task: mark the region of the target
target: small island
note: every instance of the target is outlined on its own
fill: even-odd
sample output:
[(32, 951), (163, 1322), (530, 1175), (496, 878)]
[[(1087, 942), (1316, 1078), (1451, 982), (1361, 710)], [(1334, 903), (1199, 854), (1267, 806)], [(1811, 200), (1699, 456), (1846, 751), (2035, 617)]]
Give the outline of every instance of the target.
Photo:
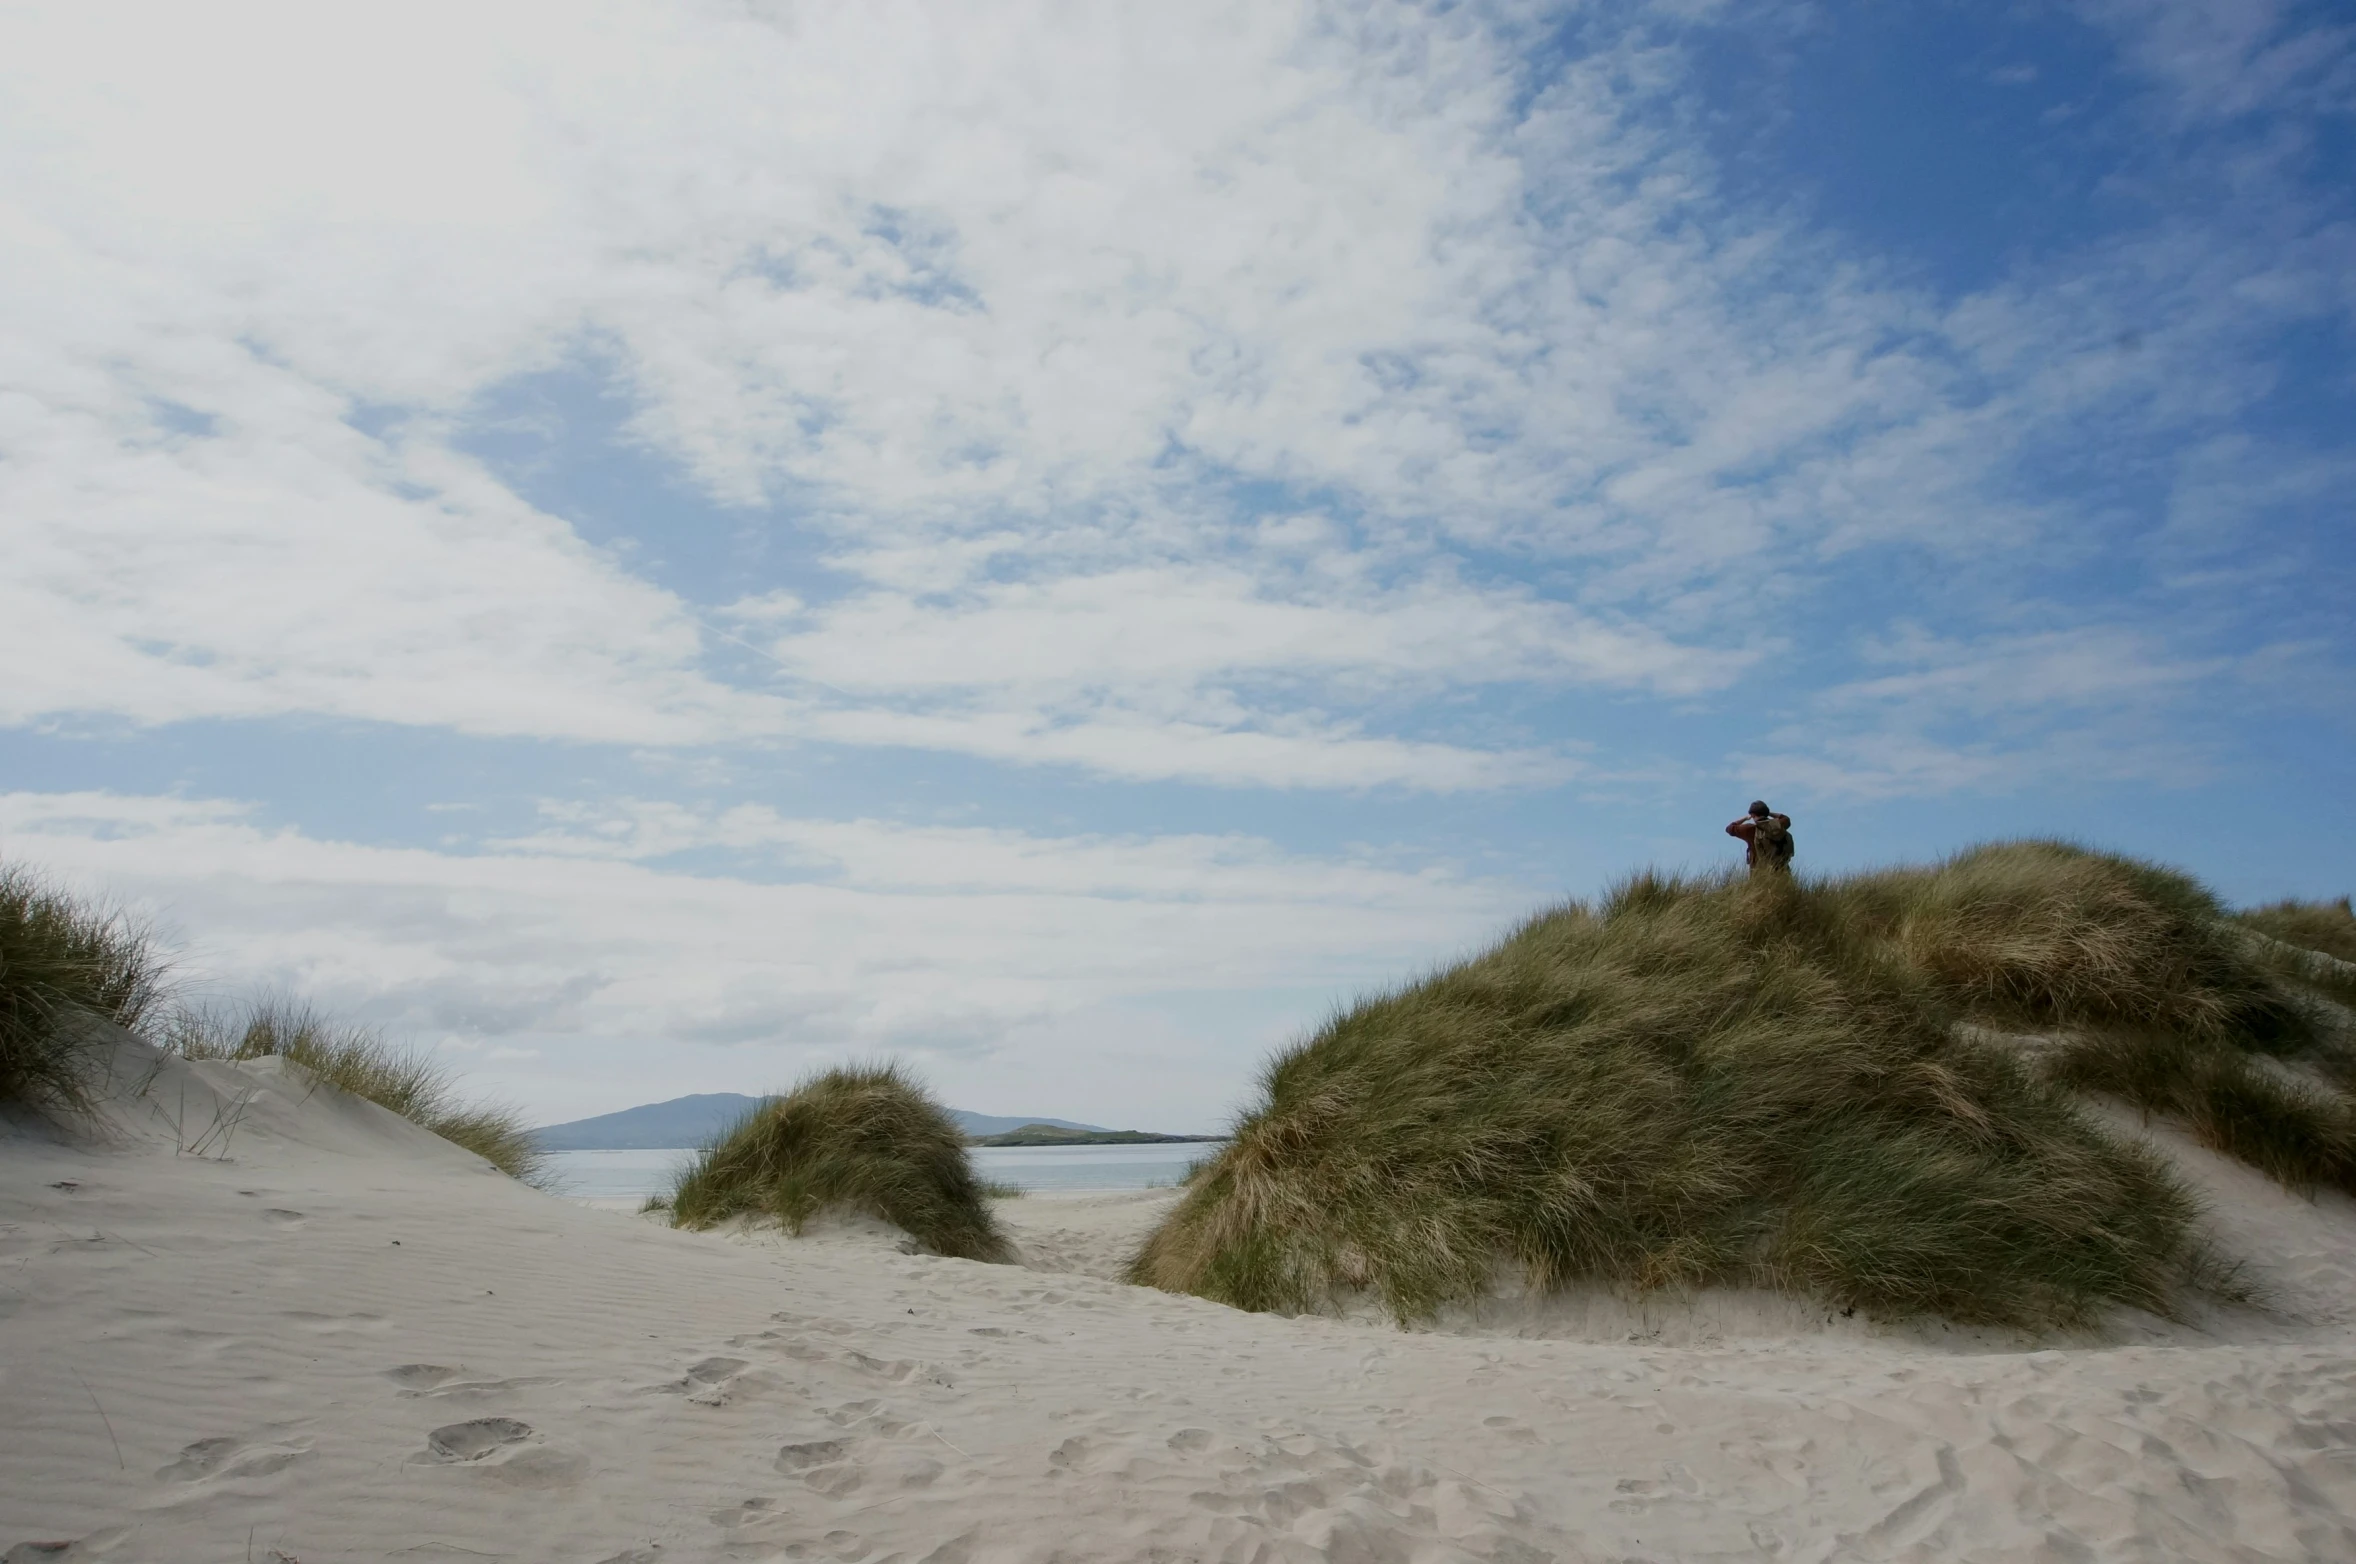
[(1227, 1137), (1211, 1135), (1166, 1134), (1133, 1130), (1078, 1130), (1034, 1122), (1003, 1133), (968, 1138), (968, 1144), (993, 1147), (1027, 1147), (1221, 1142)]

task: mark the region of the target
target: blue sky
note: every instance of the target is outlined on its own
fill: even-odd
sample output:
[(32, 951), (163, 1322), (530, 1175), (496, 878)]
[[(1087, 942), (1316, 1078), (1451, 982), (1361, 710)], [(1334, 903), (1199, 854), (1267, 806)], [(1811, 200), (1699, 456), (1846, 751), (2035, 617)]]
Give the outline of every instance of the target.
[(2356, 464), (2356, 25), (2336, 6), (2148, 0), (1909, 6), (1677, 2), (1642, 6), (301, 6), (13, 8), (0, 22), (0, 309), (11, 351), (0, 371), (0, 850), (159, 918), (202, 995), (290, 989), (442, 1052), (474, 1084), (554, 1120), (697, 1090), (760, 1090), (853, 1054), (908, 1057), (960, 1106), (1193, 1130), (1221, 1122), (1266, 1054), (1355, 992), (1402, 979), (1639, 866), (1723, 863), (1722, 823), (1759, 794), (1787, 809), (1816, 868), (1924, 858), (1995, 836), (2055, 833), (2189, 866), (2236, 901), (2347, 893)]

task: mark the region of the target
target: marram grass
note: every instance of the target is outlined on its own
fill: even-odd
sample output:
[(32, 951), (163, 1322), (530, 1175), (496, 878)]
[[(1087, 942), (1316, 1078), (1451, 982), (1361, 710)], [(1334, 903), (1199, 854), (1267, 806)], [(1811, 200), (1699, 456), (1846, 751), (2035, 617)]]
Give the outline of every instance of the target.
[[(1633, 1289), (1760, 1284), (1885, 1317), (1919, 1314), (2025, 1328), (2087, 1325), (2120, 1304), (2167, 1313), (2188, 1284), (2216, 1275), (2194, 1232), (2196, 1200), (2156, 1154), (2106, 1131), (2075, 1095), (2087, 1089), (2124, 1097), (2292, 1184), (2349, 1183), (2347, 1092), (2328, 1083), (2350, 1040), (2252, 950), (2211, 896), (2186, 877), (2062, 844), (2031, 842), (1976, 849), (1937, 867), (1827, 880), (1635, 877), (1594, 908), (1575, 904), (1533, 920), (1484, 956), (1351, 1008), (1266, 1068), (1260, 1101), (1132, 1262), (1132, 1280), (1252, 1309), (1312, 1311), (1370, 1292), (1404, 1322), (1480, 1295), (1501, 1263), (1541, 1290), (1583, 1282)], [(2023, 1032), (2060, 1039), (2041, 1051), (2004, 1041)]]
[(2343, 962), (2356, 963), (2356, 912), (2347, 896), (2331, 902), (2284, 901), (2240, 913), (2237, 922), (2285, 943), (2329, 955)]
[(974, 1175), (962, 1133), (939, 1105), (903, 1069), (886, 1067), (835, 1069), (809, 1078), (788, 1093), (755, 1106), (683, 1171), (667, 1205), (675, 1226), (704, 1229), (735, 1215), (770, 1216), (798, 1234), (812, 1217), (829, 1208), (860, 1212), (894, 1224), (939, 1255), (1003, 1262), (1012, 1252), (987, 1206), (990, 1189)]
[(2271, 971), (2328, 1003), (2321, 1008), (2328, 1019), (2346, 1023), (2348, 1010), (2356, 1005), (2356, 914), (2351, 913), (2349, 897), (2332, 902), (2282, 902), (2238, 914), (2234, 922), (2247, 933), (2246, 947)]
[(174, 1008), (169, 1002), (165, 964), (148, 929), (128, 916), (55, 888), (21, 865), (0, 866), (0, 1103), (21, 1103), (47, 1111), (86, 1115), (105, 1037), (85, 1021), (112, 1023), (189, 1058), (246, 1059), (281, 1054), (323, 1080), (388, 1107), (528, 1182), (537, 1181), (545, 1156), (515, 1109), (459, 1101), (451, 1073), (424, 1055), (397, 1047), (366, 1028), (336, 1026), (291, 1001), (265, 1001), (241, 1013)]
[(21, 865), (0, 866), (0, 1104), (22, 1104), (41, 1111), (71, 1114), (87, 1113), (98, 1034), (82, 1022), (93, 1018), (136, 1030), (147, 1022), (162, 1000), (164, 967), (151, 936), (137, 921), (62, 892)]
[(189, 1059), (247, 1060), (275, 1056), (300, 1066), (316, 1079), (376, 1103), (479, 1156), (523, 1183), (541, 1184), (546, 1158), (519, 1111), (499, 1105), (461, 1102), (452, 1072), (425, 1053), (393, 1043), (371, 1028), (333, 1023), (305, 1005), (286, 999), (266, 999), (236, 1011), (181, 1010), (171, 1018), (164, 1035), (165, 1047)]

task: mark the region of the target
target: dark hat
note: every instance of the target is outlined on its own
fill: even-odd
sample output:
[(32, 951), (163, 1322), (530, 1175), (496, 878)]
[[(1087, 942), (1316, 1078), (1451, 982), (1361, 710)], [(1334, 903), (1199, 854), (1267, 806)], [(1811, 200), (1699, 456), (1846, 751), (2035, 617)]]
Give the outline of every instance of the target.
[(1772, 812), (1764, 801), (1755, 801), (1749, 805), (1749, 814), (1756, 816), (1765, 816)]

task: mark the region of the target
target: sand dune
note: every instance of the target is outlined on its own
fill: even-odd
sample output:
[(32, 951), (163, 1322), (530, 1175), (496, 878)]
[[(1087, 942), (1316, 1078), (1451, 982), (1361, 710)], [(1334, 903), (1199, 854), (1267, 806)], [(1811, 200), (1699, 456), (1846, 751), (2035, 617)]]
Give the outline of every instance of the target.
[(359, 1560), (1321, 1560), (2356, 1559), (2356, 1215), (2344, 1200), (2297, 1201), (2241, 1169), (2172, 1143), (2218, 1204), (2218, 1228), (2273, 1290), (2272, 1312), (2121, 1322), (2108, 1342), (2036, 1345), (1820, 1319), (1771, 1300), (1503, 1300), (1423, 1333), (1356, 1320), (1255, 1317), (1110, 1279), (1167, 1194), (1030, 1200), (1005, 1208), (1027, 1264), (999, 1267), (902, 1253), (873, 1225), (830, 1223), (809, 1239), (686, 1234), (534, 1193), (388, 1113), (264, 1065), (182, 1065), (123, 1044), (105, 1144), (15, 1124), (0, 1142), (0, 1546), (7, 1560)]

